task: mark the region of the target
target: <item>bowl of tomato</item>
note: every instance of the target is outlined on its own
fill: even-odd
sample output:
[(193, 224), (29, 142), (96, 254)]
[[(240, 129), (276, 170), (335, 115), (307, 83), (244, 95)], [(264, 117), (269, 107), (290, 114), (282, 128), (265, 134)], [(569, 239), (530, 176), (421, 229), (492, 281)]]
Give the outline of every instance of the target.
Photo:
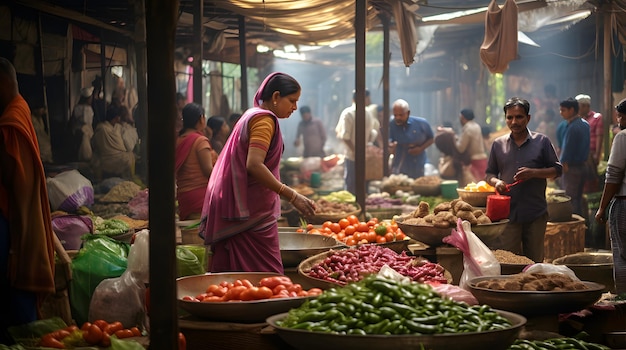
[(269, 316), (280, 313), (299, 306), (307, 300), (316, 297), (322, 290), (315, 288), (304, 291), (300, 285), (291, 281), (289, 277), (275, 273), (259, 272), (230, 272), (226, 273), (212, 273), (177, 278), (177, 292), (178, 306), (193, 316), (214, 321), (252, 323), (263, 322)]

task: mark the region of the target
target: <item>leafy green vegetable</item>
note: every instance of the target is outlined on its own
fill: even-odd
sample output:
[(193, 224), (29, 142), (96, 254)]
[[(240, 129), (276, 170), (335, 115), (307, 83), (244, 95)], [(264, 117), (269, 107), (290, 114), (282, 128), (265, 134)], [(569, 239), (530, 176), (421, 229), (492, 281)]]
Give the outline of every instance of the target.
[(97, 223), (96, 224), (94, 231), (95, 234), (101, 234), (109, 236), (115, 236), (123, 234), (129, 231), (130, 227), (127, 223), (121, 220), (115, 219), (107, 219)]

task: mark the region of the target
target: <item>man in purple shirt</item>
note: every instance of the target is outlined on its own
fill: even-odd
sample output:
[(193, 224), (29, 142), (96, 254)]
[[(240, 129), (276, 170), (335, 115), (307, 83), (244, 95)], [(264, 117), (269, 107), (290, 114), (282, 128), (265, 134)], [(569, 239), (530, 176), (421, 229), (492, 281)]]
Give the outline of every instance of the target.
[(309, 106), (302, 106), (300, 109), (301, 117), (302, 119), (298, 125), (296, 138), (294, 142), (294, 147), (299, 147), (300, 143), (300, 138), (302, 135), (303, 145), (303, 157), (325, 157), (324, 147), (326, 140), (326, 133), (325, 128), (321, 120), (313, 117)]
[[(526, 256), (536, 262), (544, 262), (544, 240), (548, 217), (545, 192), (548, 178), (555, 178), (561, 175), (562, 168), (552, 144), (545, 135), (530, 131), (527, 126), (531, 118), (529, 113), (530, 105), (528, 101), (514, 96), (506, 102), (504, 109), (507, 125), (512, 133), (496, 138), (491, 149), (486, 172), (486, 181), (496, 188), (498, 192), (511, 197), (510, 220), (505, 231), (499, 238), (487, 243), (493, 249), (502, 249)], [(507, 185), (519, 180), (518, 184), (507, 189)]]

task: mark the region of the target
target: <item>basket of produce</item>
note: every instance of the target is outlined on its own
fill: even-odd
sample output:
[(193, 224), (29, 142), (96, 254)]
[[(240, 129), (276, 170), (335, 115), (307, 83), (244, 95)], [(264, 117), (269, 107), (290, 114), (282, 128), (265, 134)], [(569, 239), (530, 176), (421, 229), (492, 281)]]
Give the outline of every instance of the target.
[[(515, 341), (526, 321), (525, 317), (512, 313), (493, 309), (486, 305), (469, 306), (465, 303), (443, 298), (431, 287), (425, 284), (415, 283), (402, 284), (389, 279), (371, 275), (359, 282), (352, 283), (343, 288), (333, 288), (322, 293), (314, 301), (304, 304), (285, 313), (269, 317), (267, 321), (284, 341), (296, 349), (385, 349), (393, 348), (446, 350), (452, 348), (461, 350), (478, 349), (506, 349)], [(475, 315), (475, 320), (470, 319), (469, 314)], [(355, 318), (355, 314), (363, 316)]]
[(476, 209), (466, 202), (462, 200), (457, 199), (449, 202), (442, 202), (438, 204), (431, 210), (430, 205), (426, 201), (421, 201), (416, 209), (411, 213), (401, 217), (396, 221), (399, 228), (408, 236), (413, 239), (432, 246), (443, 245), (442, 239), (450, 234), (452, 228), (456, 227), (458, 219), (467, 220), (472, 226), (472, 230), (477, 236), (483, 240), (490, 240), (497, 237), (502, 234), (508, 222), (508, 219), (493, 223), (491, 221), (482, 210)]
[(378, 273), (385, 264), (397, 272), (417, 282), (426, 282), (431, 281), (441, 283), (451, 283), (451, 277), (441, 265), (429, 261), (425, 259), (407, 255), (407, 252), (397, 253), (388, 248), (377, 245), (369, 244), (341, 250), (331, 250), (305, 259), (298, 265), (298, 273), (306, 278), (313, 285), (323, 289), (335, 286), (341, 286), (353, 282), (359, 281), (368, 275)]
[(471, 183), (467, 184), (464, 188), (457, 188), (458, 197), (471, 205), (475, 207), (486, 207), (487, 200), (487, 196), (496, 194), (495, 188), (484, 181), (480, 181), (477, 183)]
[(594, 282), (572, 280), (569, 276), (558, 273), (546, 274), (524, 273), (505, 276), (484, 276), (471, 279), (468, 284), (470, 290), (479, 302), (497, 308), (526, 315), (543, 315), (573, 312), (581, 310), (594, 304), (601, 296), (605, 286)]
[(177, 278), (177, 290), (178, 306), (192, 315), (205, 319), (227, 322), (262, 322), (269, 316), (286, 311), (300, 305), (309, 299), (318, 295), (322, 290), (314, 288), (304, 292), (299, 284), (293, 283), (288, 277), (273, 273), (259, 272), (236, 272), (232, 273), (215, 273)]
[(387, 177), (384, 177), (381, 183), (381, 187), (382, 191), (387, 192), (393, 195), (400, 191), (403, 192), (411, 192), (413, 187), (413, 179), (404, 174), (393, 174)]
[(301, 261), (311, 256), (333, 249), (339, 249), (346, 246), (333, 238), (326, 236), (292, 232), (279, 232), (279, 243), (281, 256), (284, 267), (297, 267)]
[(316, 225), (320, 225), (327, 221), (337, 221), (348, 216), (353, 215), (357, 216), (361, 213), (361, 209), (358, 203), (338, 202), (331, 202), (322, 198), (316, 201), (316, 211), (314, 216), (306, 216), (305, 220), (309, 223)]
[(548, 220), (551, 222), (565, 222), (572, 221), (573, 208), (571, 202), (571, 197), (564, 194), (547, 194), (546, 196), (548, 215)]
[(425, 176), (415, 179), (412, 185), (412, 191), (416, 194), (424, 196), (437, 196), (441, 194), (441, 184), (442, 180), (439, 176), (434, 175), (430, 176)]
[(521, 273), (525, 267), (529, 265), (534, 264), (534, 261), (525, 256), (518, 255), (506, 250), (497, 249), (497, 250), (492, 251), (494, 255), (500, 264), (501, 268), (501, 275), (510, 275), (514, 274)]
[(99, 234), (108, 236), (112, 238), (123, 242), (130, 243), (135, 230), (131, 229), (129, 224), (126, 221), (118, 219), (104, 219), (100, 217), (95, 217), (94, 222), (94, 234), (98, 235)]

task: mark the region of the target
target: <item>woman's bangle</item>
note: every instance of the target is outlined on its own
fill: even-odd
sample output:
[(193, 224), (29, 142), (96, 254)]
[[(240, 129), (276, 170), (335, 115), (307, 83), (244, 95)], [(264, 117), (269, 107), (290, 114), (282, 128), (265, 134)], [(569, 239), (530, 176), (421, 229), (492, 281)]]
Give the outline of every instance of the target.
[(293, 203), (296, 199), (297, 197), (297, 193), (296, 191), (292, 189), (293, 193), (292, 191), (292, 196), (290, 200), (289, 199), (289, 203)]
[(284, 183), (281, 183), (281, 185), (277, 193), (278, 193), (279, 197), (281, 195), (286, 186)]

